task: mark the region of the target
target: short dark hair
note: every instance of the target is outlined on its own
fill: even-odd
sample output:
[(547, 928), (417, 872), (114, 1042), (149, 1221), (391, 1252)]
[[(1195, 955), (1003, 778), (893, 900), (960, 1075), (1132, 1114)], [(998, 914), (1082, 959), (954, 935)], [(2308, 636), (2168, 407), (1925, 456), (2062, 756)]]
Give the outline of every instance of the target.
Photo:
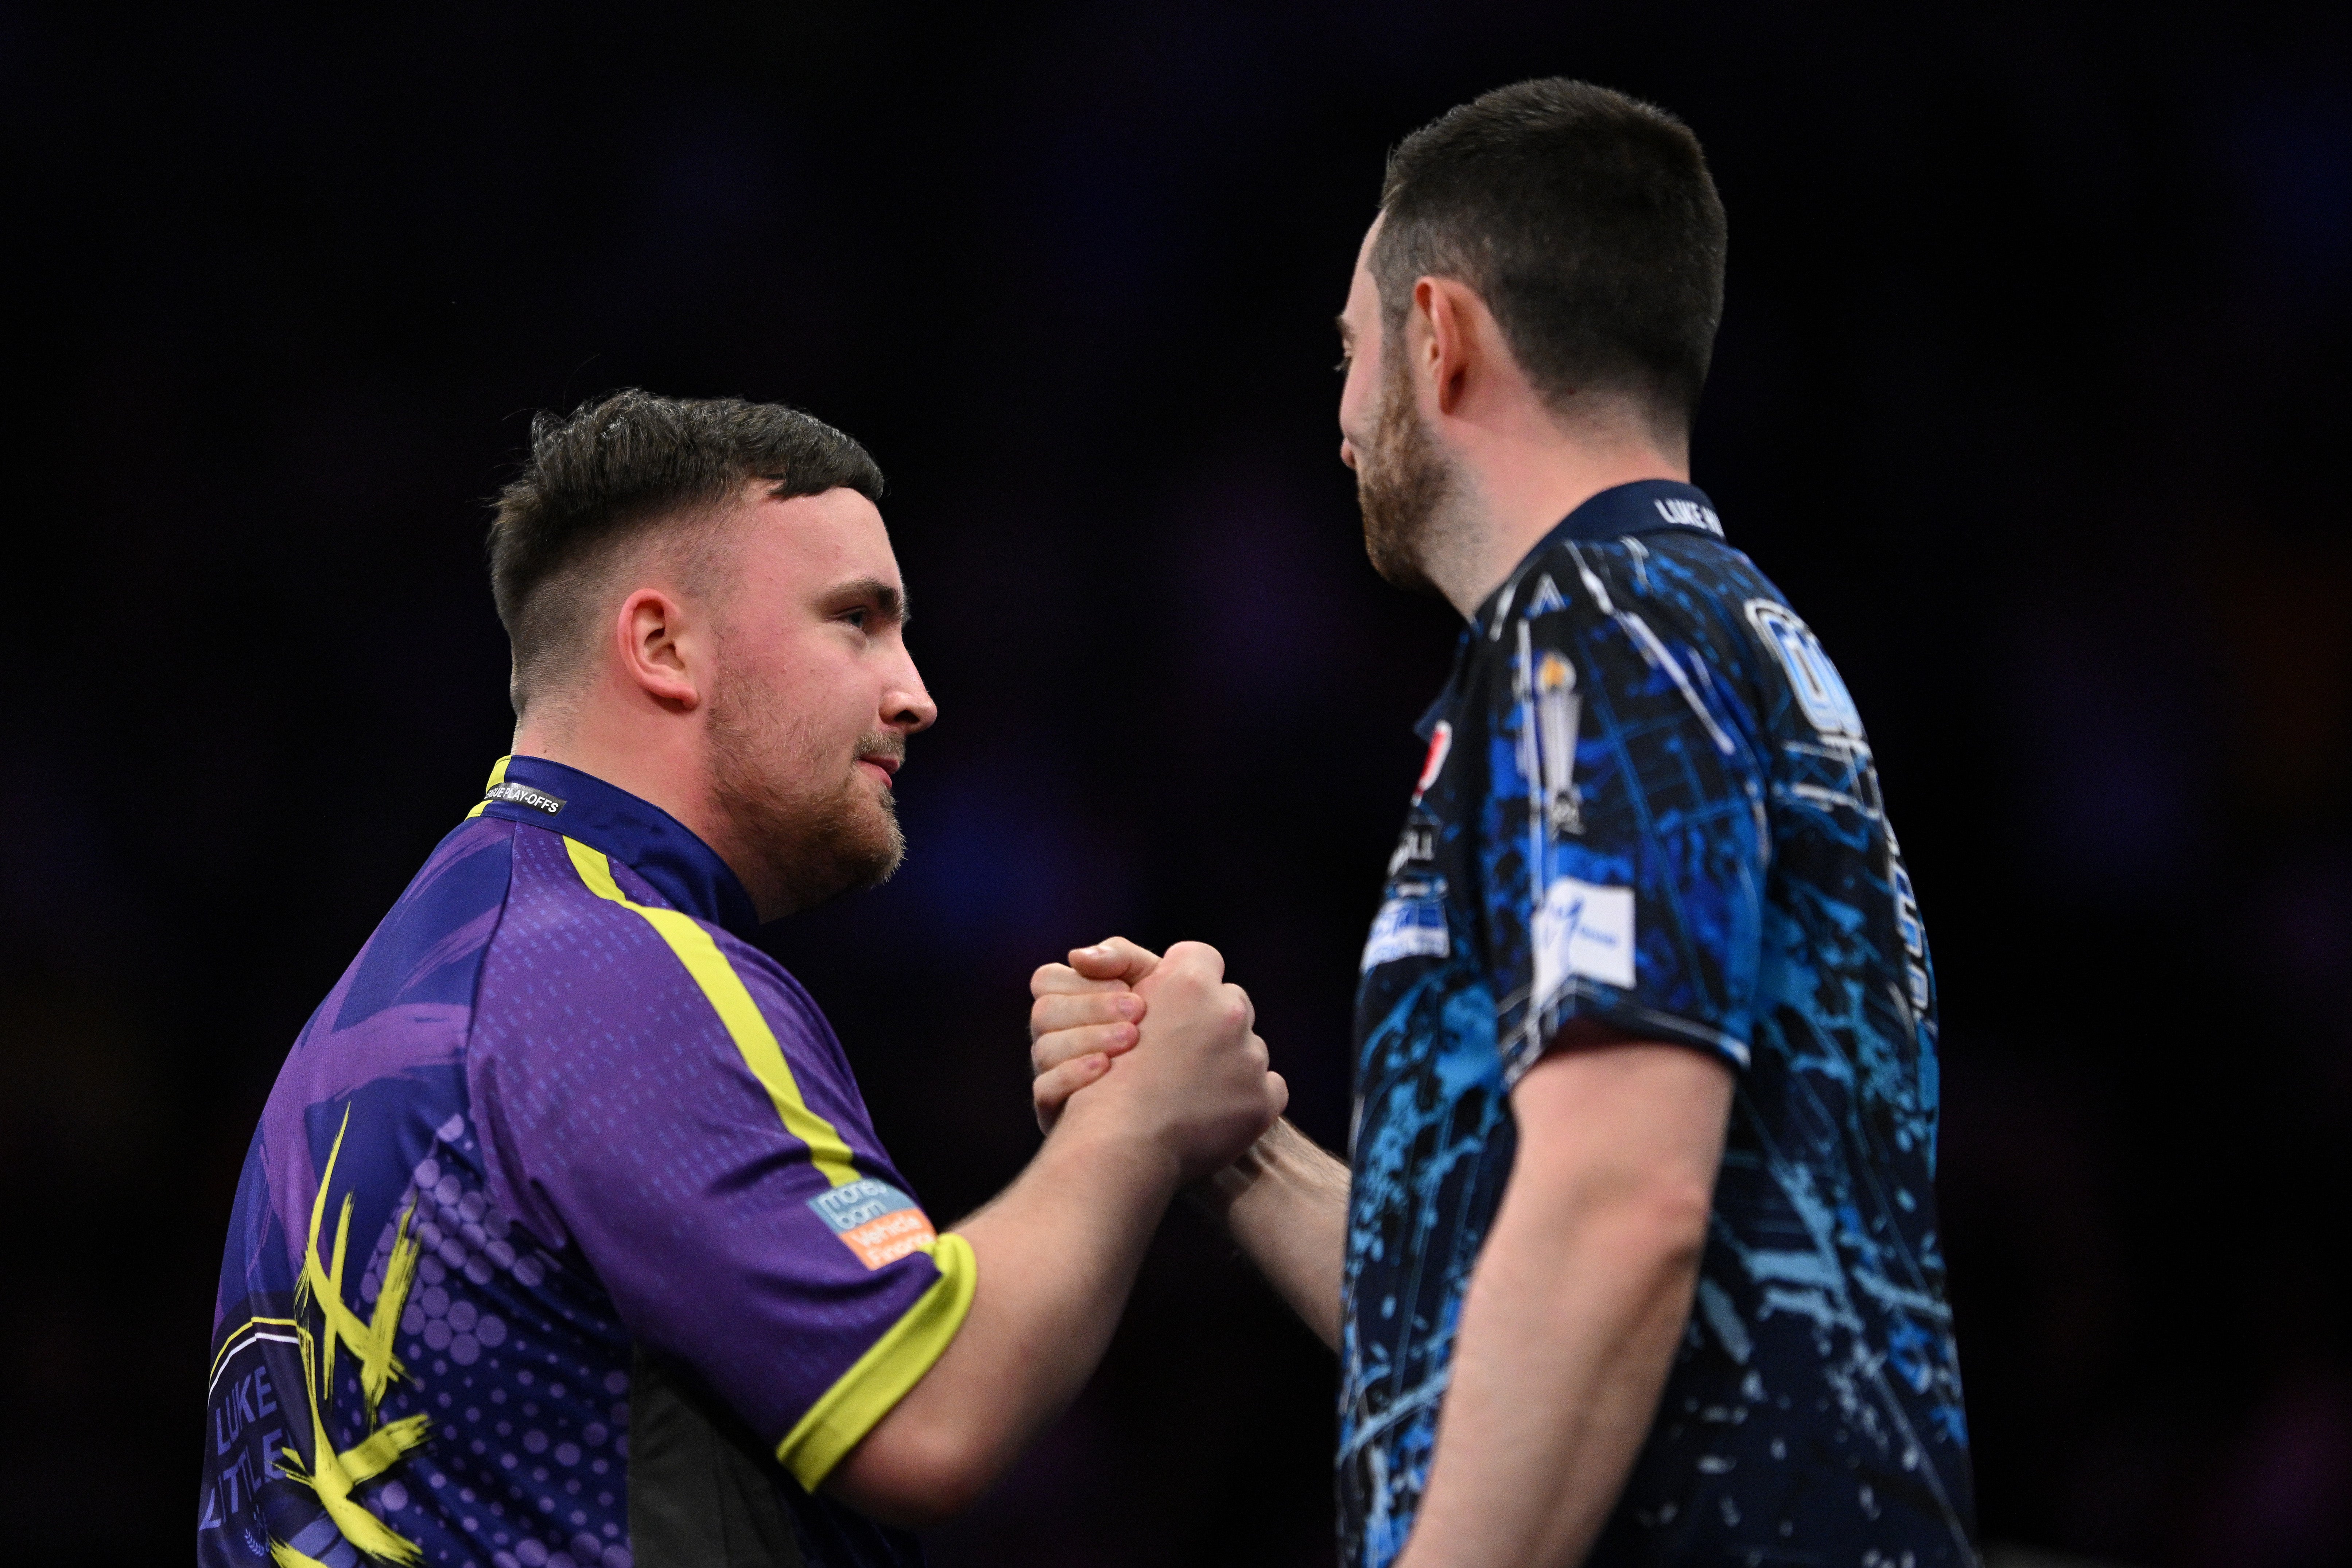
[(1401, 330), (1414, 280), (1431, 275), (1457, 278), (1474, 287), (1493, 312), (1521, 366), (1557, 409), (1577, 392), (1602, 391), (1632, 398), (1661, 434), (1686, 439), (1695, 417), (1721, 314), (1726, 246), (1726, 217), (1696, 138), (1678, 119), (1655, 107), (1591, 83), (1554, 78), (1504, 86), (1455, 109), (1406, 138), (1389, 157), (1381, 204), (1386, 220), (1370, 263), (1382, 301), (1385, 337)]
[(567, 416), (543, 411), (533, 417), (530, 454), (519, 475), (499, 491), (488, 535), (489, 565), (496, 609), (514, 647), (512, 698), (519, 716), (532, 690), (543, 688), (582, 641), (596, 602), (597, 570), (621, 546), (666, 525), (688, 525), (757, 482), (767, 482), (775, 498), (808, 496), (844, 486), (878, 501), (885, 488), (883, 473), (862, 444), (798, 409), (737, 399), (674, 399), (626, 388), (583, 403)]

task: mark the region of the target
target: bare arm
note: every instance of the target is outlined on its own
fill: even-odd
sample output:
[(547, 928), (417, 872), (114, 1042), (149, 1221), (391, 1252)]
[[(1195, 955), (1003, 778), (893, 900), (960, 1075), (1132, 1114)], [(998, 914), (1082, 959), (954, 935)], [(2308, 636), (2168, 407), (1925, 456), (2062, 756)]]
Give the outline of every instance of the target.
[(957, 1227), (978, 1263), (974, 1300), (956, 1336), (927, 1373), (825, 1479), (825, 1489), (871, 1517), (910, 1527), (932, 1524), (968, 1506), (1076, 1392), (1105, 1350), (1160, 1217), (1180, 1184), (1226, 1164), (1276, 1118), (1287, 1093), (1253, 1031), (1246, 996), (1222, 981), (1223, 965), (1213, 949), (1191, 943), (1175, 948), (1141, 992), (1158, 1009), (1118, 1082), (1064, 1116), (1032, 1165), (1000, 1197)]
[(1349, 1178), (1348, 1167), (1285, 1120), (1280, 1120), (1235, 1162), (1187, 1189), (1197, 1205), (1223, 1221), (1232, 1238), (1278, 1293), (1328, 1347), (1338, 1349)]
[[(1348, 1167), (1286, 1121), (1278, 1121), (1243, 1156), (1187, 1189), (1193, 1203), (1220, 1222), (1291, 1308), (1328, 1347), (1338, 1348), (1349, 1177)], [(1129, 989), (1143, 985), (1160, 961), (1157, 956), (1120, 937), (1071, 954), (1071, 964), (1045, 966), (1033, 977), (1033, 1092), (1041, 1125), (1050, 1130), (1071, 1096), (1113, 1071), (1113, 1060), (1131, 1049), (1149, 1001)]]
[(1684, 1046), (1633, 1041), (1554, 1051), (1528, 1073), (1512, 1095), (1519, 1138), (1515, 1166), (1466, 1298), (1426, 1493), (1401, 1563), (1404, 1568), (1484, 1568), (1487, 1564), (1564, 1568), (1581, 1561), (1607, 1520), (1649, 1427), (1693, 1299), (1734, 1085), (1728, 1068)]
[(1106, 1349), (1158, 1221), (1178, 1186), (1176, 1160), (1131, 1140), (1092, 1135), (1073, 1118), (1002, 1196), (955, 1228), (972, 1248), (979, 1275), (972, 1304), (955, 1338), (929, 1371), (826, 1479), (826, 1489), (870, 1517), (914, 1529), (933, 1525), (966, 1507), (1074, 1396)]

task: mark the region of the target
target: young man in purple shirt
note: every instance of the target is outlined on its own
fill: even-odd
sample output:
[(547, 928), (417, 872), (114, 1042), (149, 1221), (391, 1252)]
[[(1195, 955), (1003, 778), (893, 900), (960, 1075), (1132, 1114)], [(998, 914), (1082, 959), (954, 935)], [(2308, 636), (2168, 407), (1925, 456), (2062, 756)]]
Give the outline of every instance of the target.
[(1159, 1216), (1180, 1184), (1232, 1161), (1275, 1120), (1286, 1093), (1213, 949), (1180, 946), (1143, 987), (1150, 1015), (1116, 1079), (1075, 1103), (1022, 1178), (952, 1232), (938, 1233), (875, 1135), (844, 1050), (808, 994), (747, 939), (759, 925), (887, 876), (903, 849), (889, 792), (909, 737), (937, 716), (903, 641), (907, 598), (876, 502), (882, 476), (856, 442), (791, 409), (621, 393), (535, 427), (530, 464), (502, 497), (492, 535), (493, 586), (512, 643), (517, 737), (482, 800), (444, 840), (299, 1037), (266, 1106), (239, 1185), (217, 1296), (197, 1538), (203, 1564), (625, 1568), (911, 1563), (920, 1552), (907, 1531), (967, 1503), (1072, 1395), (1101, 1354)]

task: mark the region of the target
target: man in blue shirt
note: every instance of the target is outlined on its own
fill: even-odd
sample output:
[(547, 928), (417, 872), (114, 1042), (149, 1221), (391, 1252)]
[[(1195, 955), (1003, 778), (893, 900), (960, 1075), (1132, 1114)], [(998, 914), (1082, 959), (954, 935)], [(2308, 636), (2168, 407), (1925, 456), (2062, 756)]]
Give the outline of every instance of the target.
[[(1452, 678), (1421, 727), (1428, 750), (1360, 965), (1354, 1126), (1345, 1171), (1283, 1124), (1213, 1187), (1236, 1239), (1341, 1356), (1338, 1479), (1341, 1540), (1349, 1566), (1827, 1562), (1895, 1568), (1974, 1561), (1968, 1442), (1936, 1215), (1936, 1005), (1926, 937), (1855, 705), (1819, 643), (1688, 481), (1688, 435), (1721, 307), (1724, 216), (1695, 138), (1659, 110), (1590, 85), (1551, 79), (1500, 89), (1443, 118), (1399, 147), (1339, 323), (1349, 362), (1339, 417), (1374, 565), (1394, 583), (1441, 592), (1467, 621)], [(1034, 1022), (1043, 1113), (1122, 1070), (1118, 988), (1150, 972), (1152, 956), (1115, 942), (1039, 973)]]

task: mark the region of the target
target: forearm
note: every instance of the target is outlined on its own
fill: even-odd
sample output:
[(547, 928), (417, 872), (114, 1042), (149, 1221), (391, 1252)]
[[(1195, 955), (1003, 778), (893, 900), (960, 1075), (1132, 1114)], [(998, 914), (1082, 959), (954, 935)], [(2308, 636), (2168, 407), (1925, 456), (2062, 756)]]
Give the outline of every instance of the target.
[(1286, 1121), (1278, 1121), (1239, 1161), (1187, 1189), (1193, 1201), (1224, 1224), (1230, 1235), (1283, 1299), (1328, 1347), (1338, 1348), (1349, 1186), (1349, 1168)]
[(1507, 1202), (1486, 1244), (1465, 1307), (1427, 1492), (1403, 1558), (1406, 1568), (1483, 1568), (1486, 1564), (1561, 1568), (1581, 1562), (1608, 1517), (1652, 1421), (1676, 1343), (1687, 1320), (1698, 1269), (1704, 1218), (1633, 1197), (1566, 1216), (1556, 1204)]
[(843, 1462), (827, 1486), (862, 1511), (894, 1523), (932, 1523), (969, 1504), (1075, 1396), (1108, 1345), (1160, 1216), (1177, 1187), (1176, 1162), (1139, 1140), (1102, 1136), (1081, 1124), (1058, 1129), (1023, 1175), (997, 1198), (954, 1228), (971, 1247), (977, 1266), (976, 1294), (963, 1323), (937, 1363)]

